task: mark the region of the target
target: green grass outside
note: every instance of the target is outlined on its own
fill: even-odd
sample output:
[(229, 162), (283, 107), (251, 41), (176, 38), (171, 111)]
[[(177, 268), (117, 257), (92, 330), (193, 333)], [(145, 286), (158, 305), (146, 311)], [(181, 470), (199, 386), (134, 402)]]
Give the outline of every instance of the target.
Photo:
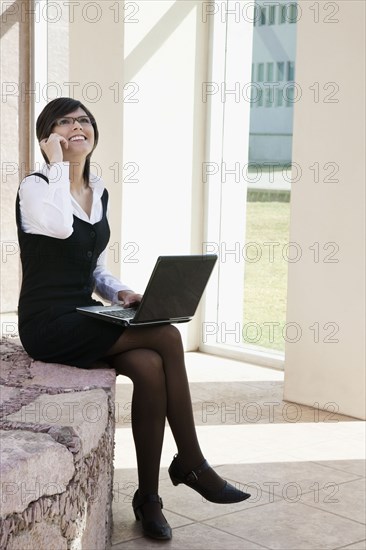
[[(247, 245), (244, 283), (243, 334), (243, 342), (251, 345), (284, 352), (285, 344), (282, 331), (286, 321), (286, 310), (287, 276), (288, 262), (283, 258), (284, 247), (289, 241), (290, 202), (247, 202), (247, 214), (246, 243), (256, 243), (257, 248), (262, 254), (257, 262), (247, 261), (256, 258), (255, 248)], [(273, 334), (265, 323), (280, 323), (272, 328)], [(277, 243), (272, 248), (263, 244), (267, 243)], [(272, 250), (273, 258), (269, 257)], [(256, 323), (248, 326), (247, 323)]]

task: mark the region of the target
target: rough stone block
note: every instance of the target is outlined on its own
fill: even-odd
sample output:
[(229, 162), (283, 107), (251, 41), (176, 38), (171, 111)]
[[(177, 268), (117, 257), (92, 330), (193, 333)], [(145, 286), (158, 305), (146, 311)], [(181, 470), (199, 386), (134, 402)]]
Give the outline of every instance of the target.
[(35, 550), (36, 548), (41, 550), (45, 549), (50, 550), (68, 550), (67, 539), (61, 535), (60, 526), (46, 523), (38, 523), (30, 530), (11, 537), (6, 550)]
[(21, 391), (19, 388), (9, 387), (8, 387), (4, 385), (0, 385), (0, 405), (3, 405), (10, 401), (12, 401), (20, 395)]
[(103, 389), (94, 390), (69, 393), (64, 393), (53, 395), (41, 395), (28, 405), (22, 407), (18, 412), (11, 414), (6, 417), (7, 421), (12, 422), (27, 423), (31, 422), (40, 425), (67, 427), (71, 427), (79, 437), (82, 445), (82, 452), (84, 456), (90, 453), (92, 449), (98, 446), (99, 441), (106, 430), (108, 419), (108, 398), (106, 393)]
[(52, 364), (48, 364), (37, 361), (33, 361), (30, 366), (31, 378), (24, 382), (25, 387), (32, 385), (41, 385), (50, 388), (68, 389), (70, 388), (74, 391), (81, 389), (85, 390), (97, 387), (110, 389), (114, 400), (114, 391), (116, 379), (115, 371), (102, 362), (96, 369), (81, 369), (65, 365)]
[(37, 548), (51, 550), (105, 550), (111, 547), (114, 433), (114, 402), (116, 373), (103, 363), (90, 370), (55, 364), (48, 364), (32, 360), (25, 352), (17, 338), (2, 338), (1, 343), (0, 382), (0, 413), (2, 476), (2, 503), (0, 518), (0, 550), (24, 550)]
[(0, 458), (1, 472), (0, 501), (1, 517), (15, 512), (19, 513), (24, 511), (30, 503), (45, 495), (51, 495), (63, 493), (75, 472), (73, 456), (64, 446), (54, 441), (52, 437), (46, 434), (16, 430), (0, 431), (1, 443), (1, 451)]

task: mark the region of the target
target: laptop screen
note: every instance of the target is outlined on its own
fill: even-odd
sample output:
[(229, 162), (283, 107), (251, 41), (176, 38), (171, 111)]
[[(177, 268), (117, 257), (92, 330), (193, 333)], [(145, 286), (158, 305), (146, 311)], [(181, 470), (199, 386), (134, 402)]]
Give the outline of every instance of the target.
[(142, 300), (133, 322), (145, 322), (153, 320), (193, 317), (213, 269), (217, 259), (217, 255), (210, 255), (194, 256), (160, 256), (158, 259)]

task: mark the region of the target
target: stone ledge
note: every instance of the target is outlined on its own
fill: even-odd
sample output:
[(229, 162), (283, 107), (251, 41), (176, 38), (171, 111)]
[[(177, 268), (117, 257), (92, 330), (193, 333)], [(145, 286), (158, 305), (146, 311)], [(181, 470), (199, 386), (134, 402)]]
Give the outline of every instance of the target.
[(112, 521), (111, 508), (113, 476), (115, 372), (106, 365), (98, 365), (98, 368), (87, 370), (62, 365), (48, 364), (32, 360), (23, 350), (19, 340), (5, 337), (1, 340), (2, 356), (0, 368), (0, 424), (2, 439), (2, 460), (5, 474), (2, 478), (2, 502), (0, 522), (0, 549), (13, 550), (31, 548), (70, 548), (104, 550), (110, 547)]
[(71, 428), (80, 440), (82, 456), (88, 455), (96, 447), (107, 427), (108, 419), (108, 397), (105, 391), (100, 389), (86, 391), (62, 393), (53, 395), (43, 394), (30, 403), (24, 406), (15, 413), (6, 416), (4, 420), (9, 426), (21, 426), (21, 424), (34, 424), (40, 426), (53, 426)]

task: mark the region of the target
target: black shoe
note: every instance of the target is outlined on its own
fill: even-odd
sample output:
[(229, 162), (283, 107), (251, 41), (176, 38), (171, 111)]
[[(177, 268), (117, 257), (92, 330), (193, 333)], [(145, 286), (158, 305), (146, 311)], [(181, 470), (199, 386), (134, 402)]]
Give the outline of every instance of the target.
[(142, 509), (143, 505), (149, 502), (155, 502), (160, 504), (161, 510), (163, 507), (162, 499), (156, 494), (141, 496), (139, 495), (139, 491), (137, 490), (134, 495), (132, 504), (136, 520), (141, 520), (142, 524), (143, 534), (152, 538), (162, 540), (170, 540), (172, 537), (172, 530), (164, 516), (165, 523), (161, 523), (153, 520), (145, 520)]
[(206, 460), (199, 466), (188, 473), (184, 473), (179, 463), (178, 455), (175, 455), (168, 471), (172, 482), (175, 486), (181, 483), (185, 484), (199, 493), (207, 500), (214, 503), (236, 503), (245, 500), (251, 496), (251, 495), (235, 488), (235, 487), (226, 481), (222, 489), (214, 491), (206, 488), (203, 485), (199, 480), (200, 475), (205, 471), (211, 468)]

